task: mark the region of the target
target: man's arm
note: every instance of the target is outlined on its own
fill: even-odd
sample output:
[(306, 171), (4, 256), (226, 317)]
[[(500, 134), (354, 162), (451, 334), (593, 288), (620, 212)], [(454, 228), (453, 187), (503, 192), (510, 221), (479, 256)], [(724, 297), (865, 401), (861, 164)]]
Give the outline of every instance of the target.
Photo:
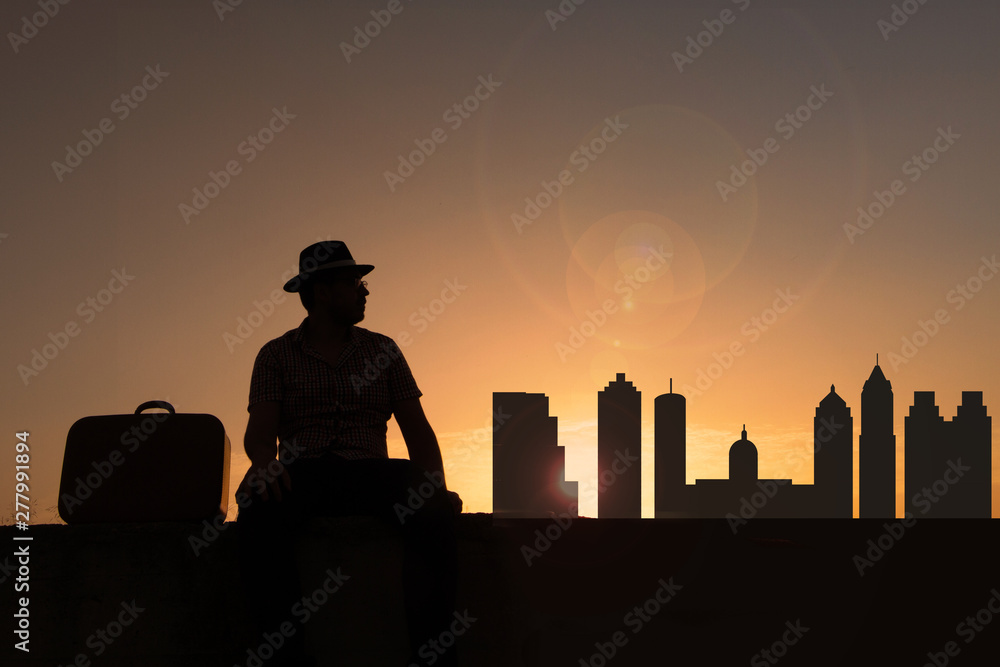
[(277, 435), (280, 416), (280, 404), (276, 401), (265, 401), (254, 404), (249, 410), (249, 416), (247, 428), (244, 440), (244, 449), (252, 463), (267, 462), (276, 457), (277, 451)]
[(411, 398), (393, 402), (392, 409), (406, 445), (410, 460), (431, 473), (440, 473), (443, 479), (443, 463), (436, 437), (423, 411), (419, 398)]
[[(439, 472), (441, 481), (445, 480), (441, 453), (436, 437), (422, 408), (419, 397), (398, 400), (392, 404), (392, 409), (406, 445), (410, 460), (432, 474)], [(447, 492), (457, 512), (461, 512), (461, 499), (453, 492)]]
[(272, 492), (276, 500), (281, 500), (281, 488), (290, 489), (290, 478), (282, 463), (277, 458), (277, 437), (280, 415), (280, 403), (276, 401), (263, 401), (250, 406), (248, 423), (244, 441), (244, 449), (252, 464), (240, 486), (241, 490), (248, 494), (255, 490), (266, 501)]

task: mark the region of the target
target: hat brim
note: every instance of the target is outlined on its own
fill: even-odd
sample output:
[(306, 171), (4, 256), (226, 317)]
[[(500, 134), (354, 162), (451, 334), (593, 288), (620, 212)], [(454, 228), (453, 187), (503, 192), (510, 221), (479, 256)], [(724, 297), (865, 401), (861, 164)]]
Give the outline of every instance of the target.
[(301, 287), (308, 277), (317, 273), (337, 270), (350, 271), (355, 273), (359, 273), (363, 276), (368, 274), (374, 269), (374, 265), (362, 264), (357, 264), (327, 269), (319, 269), (309, 272), (301, 272), (292, 278), (284, 284), (283, 290), (290, 293), (296, 293), (300, 291)]

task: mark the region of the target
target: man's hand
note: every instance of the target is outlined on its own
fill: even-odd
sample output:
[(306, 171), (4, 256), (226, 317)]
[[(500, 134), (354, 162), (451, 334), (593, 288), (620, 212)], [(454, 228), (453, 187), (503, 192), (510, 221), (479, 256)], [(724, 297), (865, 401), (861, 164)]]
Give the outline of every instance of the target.
[(287, 491), (291, 491), (291, 479), (284, 465), (278, 459), (273, 459), (265, 463), (252, 464), (240, 484), (237, 492), (242, 492), (250, 496), (259, 495), (263, 501), (267, 501), (273, 496), (276, 501), (282, 501), (282, 488)]

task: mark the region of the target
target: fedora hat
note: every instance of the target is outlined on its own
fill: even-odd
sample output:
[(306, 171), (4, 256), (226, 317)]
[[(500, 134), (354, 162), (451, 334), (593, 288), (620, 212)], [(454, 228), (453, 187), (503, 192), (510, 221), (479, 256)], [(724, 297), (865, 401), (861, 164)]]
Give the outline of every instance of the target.
[(374, 265), (364, 264), (358, 264), (353, 258), (347, 246), (343, 242), (330, 240), (315, 243), (302, 250), (299, 257), (299, 273), (284, 284), (284, 291), (293, 293), (300, 291), (303, 282), (316, 273), (333, 269), (352, 269), (357, 273), (365, 275), (374, 269)]

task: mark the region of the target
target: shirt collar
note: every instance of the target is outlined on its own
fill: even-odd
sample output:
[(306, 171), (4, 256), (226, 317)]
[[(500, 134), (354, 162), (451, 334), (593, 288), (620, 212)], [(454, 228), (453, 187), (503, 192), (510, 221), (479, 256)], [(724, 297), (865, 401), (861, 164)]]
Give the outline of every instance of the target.
[[(308, 320), (308, 314), (293, 333), (293, 340), (302, 351), (315, 357), (321, 360), (325, 360), (313, 346), (307, 345), (304, 335)], [(357, 327), (353, 325), (348, 329), (348, 339), (347, 344), (341, 354), (341, 360), (355, 347), (358, 341), (357, 332)], [(339, 360), (333, 360), (333, 365), (339, 365)]]

